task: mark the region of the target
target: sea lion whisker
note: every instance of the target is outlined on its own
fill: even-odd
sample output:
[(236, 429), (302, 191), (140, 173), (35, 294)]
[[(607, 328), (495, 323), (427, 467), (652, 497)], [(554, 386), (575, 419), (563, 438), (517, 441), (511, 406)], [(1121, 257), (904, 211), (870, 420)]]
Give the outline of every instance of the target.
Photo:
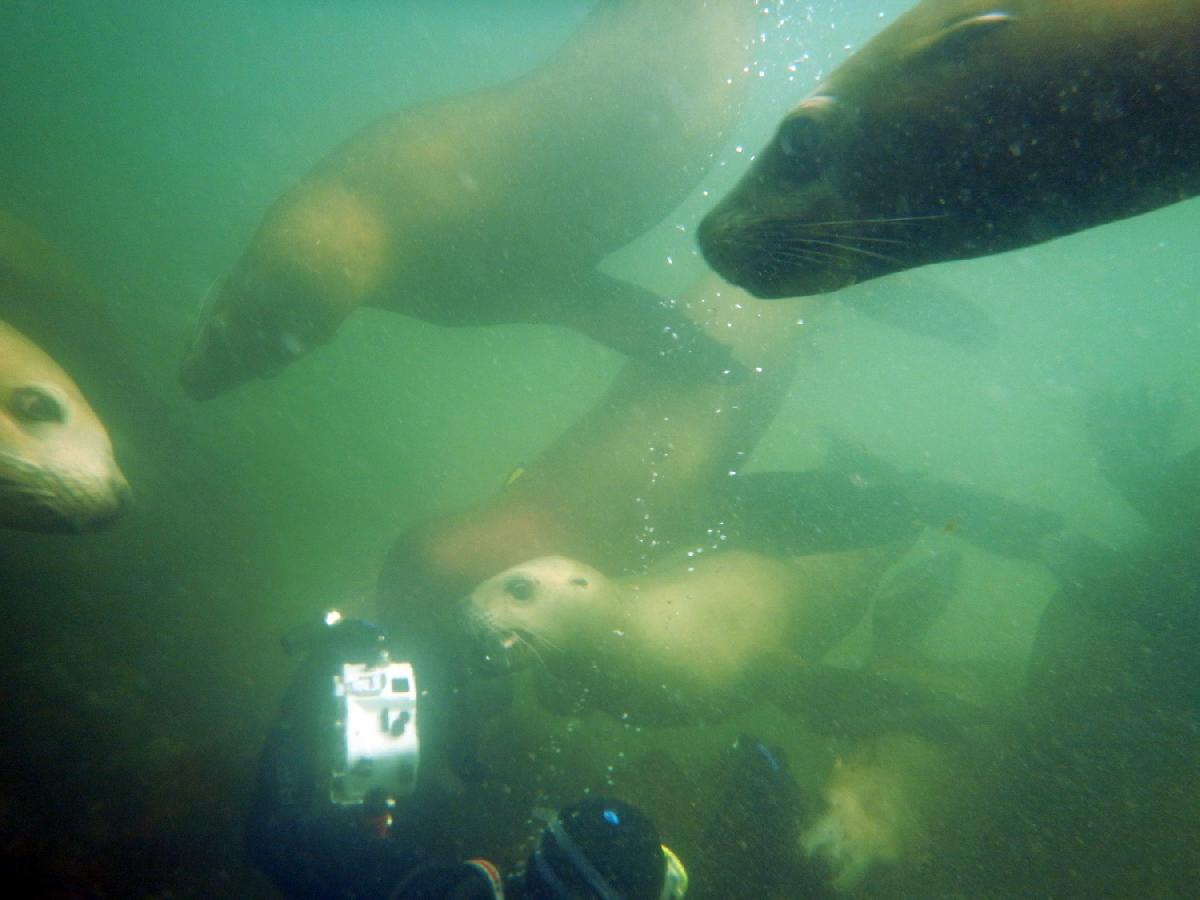
[(562, 654), (563, 650), (552, 641), (544, 636), (534, 633), (521, 630), (515, 633), (524, 640), (532, 647), (539, 642), (556, 653)]
[(900, 225), (914, 222), (944, 219), (950, 217), (948, 213), (924, 215), (889, 217), (875, 217), (851, 219), (819, 221), (815, 222), (797, 221), (789, 217), (780, 217), (778, 221), (788, 221), (796, 227), (811, 228), (852, 225)]
[(782, 252), (775, 250), (766, 257), (766, 261), (775, 264), (785, 264), (797, 261), (804, 263), (824, 262), (841, 263), (843, 258), (831, 253), (812, 250), (805, 251), (797, 250)]
[(907, 216), (875, 217), (814, 221), (798, 219), (791, 213), (763, 213), (754, 224), (756, 228), (783, 225), (791, 229), (814, 229), (836, 227), (865, 226), (903, 226), (913, 223), (941, 220), (949, 217), (949, 213)]
[(771, 264), (786, 264), (798, 261), (804, 263), (809, 263), (838, 260), (833, 254), (809, 253), (798, 251), (783, 253), (775, 251), (764, 257), (764, 261)]
[(775, 246), (764, 248), (766, 258), (771, 261), (788, 261), (799, 260), (803, 261), (824, 260), (836, 261), (841, 258), (836, 254), (805, 247), (782, 247)]
[(902, 261), (897, 258), (859, 247), (850, 244), (833, 241), (826, 241), (813, 238), (804, 240), (804, 242), (837, 248), (895, 264), (902, 265)]
[(902, 238), (888, 238), (849, 234), (833, 233), (826, 233), (827, 237), (873, 243), (884, 243), (898, 245), (909, 245), (913, 242)]
[(539, 640), (548, 648), (560, 654), (562, 653), (551, 641), (524, 630), (514, 630), (510, 633), (524, 646), (543, 668), (549, 671), (550, 667), (542, 650), (538, 645)]

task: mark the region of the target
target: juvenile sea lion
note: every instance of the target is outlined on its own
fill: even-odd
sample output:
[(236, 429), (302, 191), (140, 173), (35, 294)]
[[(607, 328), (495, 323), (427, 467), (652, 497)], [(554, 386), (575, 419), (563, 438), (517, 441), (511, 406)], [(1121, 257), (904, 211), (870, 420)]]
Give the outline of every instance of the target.
[(856, 623), (880, 575), (908, 546), (902, 541), (867, 549), (784, 558), (738, 550), (707, 554), (627, 579), (612, 579), (588, 565), (563, 557), (542, 557), (495, 575), (472, 591), (463, 608), (467, 625), (491, 660), (507, 670), (537, 658), (549, 675), (583, 691), (588, 705), (632, 720), (666, 723), (697, 717), (708, 721), (730, 713), (735, 705), (758, 701), (762, 684), (784, 683), (795, 669), (818, 657)]
[(1004, 0), (924, 0), (871, 40), (789, 113), (743, 179), (704, 219), (697, 235), (706, 259), (721, 275), (763, 297), (797, 296), (832, 290), (898, 270), (1018, 248), (1191, 198), (1200, 187), (1200, 0)]
[(196, 398), (206, 398), (252, 377), (268, 375), (332, 337), (340, 322), (358, 306), (372, 305), (444, 325), (482, 325), (519, 322), (568, 324), (633, 356), (658, 360), (665, 355), (716, 375), (729, 365), (726, 348), (706, 338), (674, 304), (596, 271), (597, 263), (656, 224), (684, 199), (708, 166), (740, 107), (747, 47), (742, 37), (757, 12), (746, 0), (664, 5), (654, 0), (600, 3), (575, 37), (539, 69), (508, 84), (407, 110), (370, 125), (332, 153), (269, 210), (250, 246), (209, 303), (182, 370), (183, 386)]
[(0, 526), (43, 531), (74, 531), (100, 526), (115, 517), (128, 500), (129, 487), (115, 461), (108, 433), (72, 379), (43, 351), (6, 323), (0, 321)]

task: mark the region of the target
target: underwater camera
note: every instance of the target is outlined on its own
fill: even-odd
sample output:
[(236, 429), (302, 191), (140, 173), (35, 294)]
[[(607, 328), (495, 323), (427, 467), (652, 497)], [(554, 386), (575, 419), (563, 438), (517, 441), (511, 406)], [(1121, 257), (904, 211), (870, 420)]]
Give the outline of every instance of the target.
[(411, 794), (415, 787), (419, 758), (416, 685), (412, 665), (406, 662), (392, 662), (383, 650), (380, 659), (372, 663), (344, 663), (333, 679), (337, 711), (334, 733), (335, 742), (330, 796), (333, 802), (342, 805), (360, 804), (368, 794), (379, 792), (390, 798)]
[(327, 774), (331, 802), (345, 806), (360, 804), (369, 799), (393, 800), (411, 794), (416, 786), (420, 748), (417, 721), (417, 687), (412, 664), (392, 661), (386, 646), (386, 634), (377, 626), (364, 620), (344, 617), (336, 610), (327, 611), (319, 620), (307, 621), (283, 637), (283, 648), (289, 653), (305, 653), (316, 667), (315, 695), (310, 694), (319, 732), (317, 768)]

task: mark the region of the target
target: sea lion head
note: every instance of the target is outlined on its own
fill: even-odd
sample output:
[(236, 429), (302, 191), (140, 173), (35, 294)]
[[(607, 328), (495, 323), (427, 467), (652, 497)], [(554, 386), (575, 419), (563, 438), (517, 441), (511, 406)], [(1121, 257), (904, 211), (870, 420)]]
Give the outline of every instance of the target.
[(504, 670), (515, 670), (535, 659), (546, 660), (573, 653), (601, 629), (610, 630), (605, 618), (611, 618), (615, 612), (611, 605), (611, 581), (601, 573), (577, 561), (564, 557), (541, 557), (511, 568), (480, 584), (465, 601), (463, 613), (467, 627), (487, 663)]
[(73, 381), (50, 357), (13, 329), (0, 322), (0, 526), (39, 531), (78, 531), (97, 527), (111, 521), (128, 502), (129, 486), (115, 461), (108, 433)]
[(316, 181), (303, 183), (284, 196), (266, 218), (245, 254), (207, 300), (182, 366), (180, 380), (186, 392), (197, 401), (213, 397), (251, 378), (273, 376), (298, 357), (329, 341), (346, 316), (377, 287), (384, 268), (387, 238), (382, 218), (359, 194), (336, 185)]
[(934, 260), (944, 236), (964, 227), (946, 209), (971, 161), (962, 159), (943, 133), (943, 121), (965, 115), (958, 97), (972, 95), (969, 49), (1016, 18), (1000, 10), (981, 11), (979, 0), (919, 4), (854, 55), (782, 119), (771, 142), (755, 158), (749, 171), (701, 222), (697, 238), (706, 260), (721, 276), (764, 299), (817, 294)]

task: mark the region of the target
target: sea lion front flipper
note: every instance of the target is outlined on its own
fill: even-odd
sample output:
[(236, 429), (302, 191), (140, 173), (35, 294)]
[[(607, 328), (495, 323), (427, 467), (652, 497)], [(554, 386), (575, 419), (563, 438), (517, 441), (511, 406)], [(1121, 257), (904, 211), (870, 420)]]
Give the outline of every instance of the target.
[(884, 280), (872, 280), (845, 290), (839, 296), (842, 301), (856, 311), (877, 321), (911, 334), (941, 341), (964, 350), (977, 351), (989, 349), (997, 342), (999, 327), (982, 307), (963, 294), (933, 279), (905, 272), (896, 274)]
[(786, 689), (777, 691), (769, 697), (780, 710), (802, 718), (812, 730), (828, 736), (855, 739), (895, 731), (906, 731), (933, 738), (959, 739), (981, 723), (983, 711), (979, 704), (948, 691), (933, 688), (903, 674), (887, 674), (868, 669), (853, 669), (823, 664), (807, 666), (803, 672), (793, 668)]
[(562, 324), (572, 327), (632, 358), (662, 365), (667, 372), (713, 380), (735, 378), (744, 373), (744, 368), (734, 360), (729, 347), (709, 335), (704, 328), (691, 319), (675, 300), (664, 298), (644, 288), (599, 272), (590, 272), (564, 289), (564, 301), (554, 318)]

